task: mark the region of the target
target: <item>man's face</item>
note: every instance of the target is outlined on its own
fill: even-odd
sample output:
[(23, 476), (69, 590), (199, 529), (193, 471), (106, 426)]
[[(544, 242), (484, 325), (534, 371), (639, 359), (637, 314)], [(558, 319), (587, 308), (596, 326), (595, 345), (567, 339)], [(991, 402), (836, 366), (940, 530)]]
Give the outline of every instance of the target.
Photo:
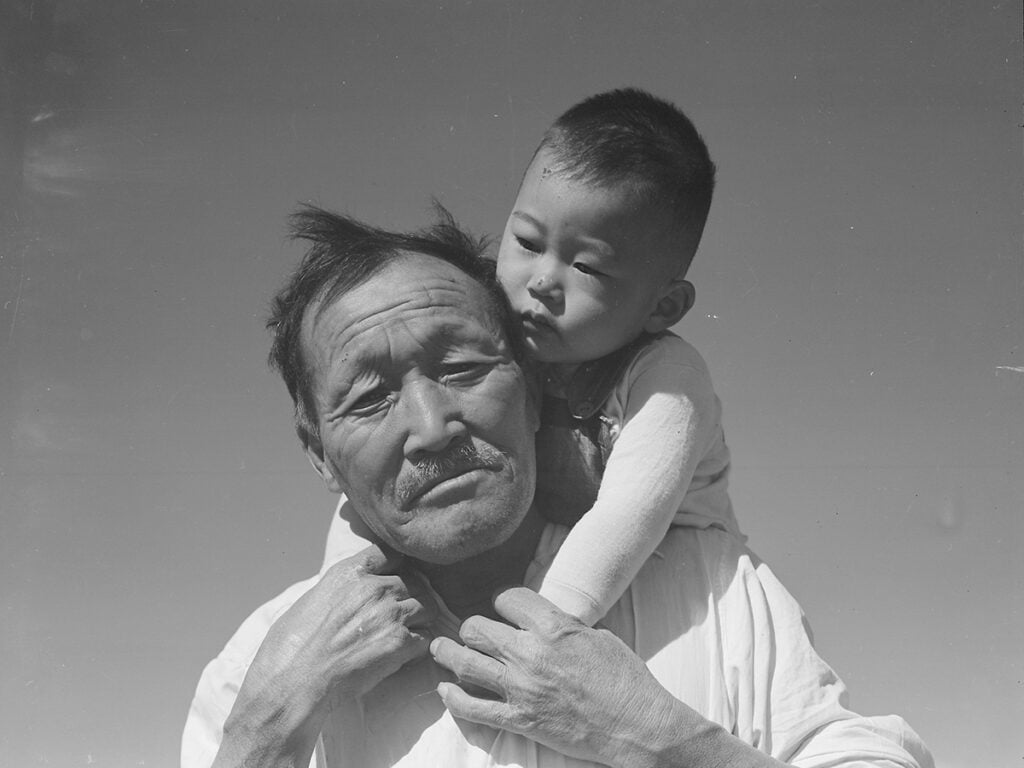
[(533, 442), (537, 422), (527, 401), (524, 374), (515, 361), (484, 289), (457, 268), (433, 257), (409, 256), (390, 264), (385, 270), (324, 308), (312, 306), (303, 321), (303, 350), (312, 375), (312, 394), (320, 434), (306, 449), (331, 490), (346, 493), (371, 529), (394, 549), (429, 563), (451, 563), (488, 550), (504, 541), (520, 524), (532, 501), (535, 477)]

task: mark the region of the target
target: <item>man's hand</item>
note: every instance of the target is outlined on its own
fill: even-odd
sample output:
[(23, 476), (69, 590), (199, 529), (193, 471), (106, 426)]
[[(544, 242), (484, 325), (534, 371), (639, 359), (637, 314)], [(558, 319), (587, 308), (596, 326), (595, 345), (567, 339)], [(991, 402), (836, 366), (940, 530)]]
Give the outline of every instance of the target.
[(493, 601), (496, 611), (514, 627), (475, 615), (463, 623), (460, 634), (465, 646), (443, 637), (433, 641), (430, 650), (436, 661), (456, 674), (461, 682), (492, 692), (498, 699), (477, 696), (452, 683), (441, 683), (437, 690), (450, 712), (457, 717), (521, 734), (572, 757), (621, 766), (657, 764), (683, 727), (690, 727), (694, 736), (711, 725), (672, 697), (652, 676), (642, 661), (609, 631), (591, 629), (530, 590), (516, 586), (498, 593)]
[(387, 557), (375, 546), (332, 566), (317, 584), (291, 606), (272, 626), (249, 668), (233, 708), (225, 724), (224, 737), (216, 765), (250, 764), (255, 765), (307, 765), (324, 717), (332, 706), (366, 692), (411, 660), (427, 655), (429, 639), (425, 633), (437, 610), (419, 579), (402, 570), (400, 556)]
[(356, 697), (371, 689), (410, 660), (426, 654), (429, 640), (424, 633), (436, 615), (436, 608), (419, 579), (401, 571), (402, 556), (388, 557), (375, 545), (336, 564), (326, 571), (320, 581), (274, 623), (248, 671), (245, 684), (262, 680), (262, 687), (275, 687), (282, 676), (320, 684), (327, 704), (333, 705), (342, 699)]

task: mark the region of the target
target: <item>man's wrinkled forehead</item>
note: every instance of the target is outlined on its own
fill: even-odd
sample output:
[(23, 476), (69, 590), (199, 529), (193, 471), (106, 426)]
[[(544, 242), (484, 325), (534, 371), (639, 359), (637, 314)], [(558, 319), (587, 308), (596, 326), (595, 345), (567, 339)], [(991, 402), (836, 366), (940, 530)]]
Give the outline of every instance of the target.
[(322, 347), (326, 342), (336, 353), (354, 339), (387, 325), (401, 324), (425, 318), (436, 320), (437, 329), (460, 325), (475, 326), (492, 338), (496, 348), (507, 352), (509, 347), (496, 302), (483, 285), (457, 267), (435, 257), (419, 254), (401, 256), (364, 281), (335, 296), (327, 293), (308, 308), (303, 319), (302, 338), (307, 360), (311, 361), (328, 350), (311, 348), (312, 343)]

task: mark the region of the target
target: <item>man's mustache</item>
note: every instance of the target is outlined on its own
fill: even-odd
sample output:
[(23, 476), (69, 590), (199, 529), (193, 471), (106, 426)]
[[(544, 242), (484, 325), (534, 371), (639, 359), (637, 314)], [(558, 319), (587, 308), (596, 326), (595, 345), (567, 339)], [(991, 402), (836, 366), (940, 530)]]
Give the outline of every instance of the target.
[(396, 482), (395, 498), (399, 508), (404, 509), (411, 501), (434, 485), (444, 480), (478, 468), (496, 468), (503, 465), (505, 458), (503, 453), (488, 445), (477, 446), (470, 442), (466, 442), (442, 454), (420, 460)]

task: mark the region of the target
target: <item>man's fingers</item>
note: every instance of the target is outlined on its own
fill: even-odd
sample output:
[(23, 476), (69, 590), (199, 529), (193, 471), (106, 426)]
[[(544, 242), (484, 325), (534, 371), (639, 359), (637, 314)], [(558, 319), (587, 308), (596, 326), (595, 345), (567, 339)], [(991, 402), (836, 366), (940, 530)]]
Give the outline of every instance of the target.
[(371, 544), (352, 558), (356, 565), (367, 573), (382, 575), (388, 575), (397, 574), (405, 558), (391, 549), (384, 550), (378, 544)]
[(360, 575), (397, 575), (402, 569), (404, 557), (391, 551), (382, 550), (378, 545), (372, 544), (350, 557), (338, 561), (325, 570), (322, 575), (322, 580), (332, 581), (337, 580), (345, 581), (351, 578), (353, 574)]
[(429, 597), (433, 592), (428, 588), (424, 579), (419, 573), (410, 568), (403, 570), (401, 575), (410, 596), (421, 599), (425, 596)]
[(410, 569), (405, 569), (401, 577), (406, 591), (406, 597), (400, 601), (405, 613), (405, 624), (410, 627), (425, 628), (435, 620), (439, 614), (439, 608), (432, 592), (427, 588), (423, 579), (420, 575)]
[(393, 674), (409, 662), (428, 656), (430, 639), (423, 634), (412, 630), (406, 630), (402, 636), (383, 638), (374, 643), (374, 649), (366, 654), (361, 669), (364, 674), (362, 682), (369, 687), (361, 687), (360, 693), (373, 687), (381, 680)]
[(435, 601), (428, 596), (422, 594), (419, 598), (413, 597), (402, 600), (399, 604), (405, 617), (404, 624), (411, 629), (427, 629), (436, 619), (439, 612)]
[(507, 696), (505, 681), (506, 668), (500, 661), (470, 648), (465, 647), (446, 637), (439, 637), (432, 641), (430, 648), (431, 655), (437, 663), (453, 672), (460, 680), (485, 689), (503, 697)]
[(508, 705), (503, 702), (473, 697), (454, 683), (443, 682), (438, 685), (437, 691), (447, 709), (455, 717), (469, 721), (490, 726), (497, 729), (509, 730)]
[(508, 660), (508, 651), (516, 645), (518, 630), (506, 624), (477, 615), (469, 618), (461, 625), (459, 634), (466, 646), (503, 661)]
[(517, 627), (544, 635), (552, 634), (567, 621), (577, 621), (562, 611), (549, 601), (535, 592), (525, 587), (513, 586), (496, 591), (493, 601), (496, 612)]

